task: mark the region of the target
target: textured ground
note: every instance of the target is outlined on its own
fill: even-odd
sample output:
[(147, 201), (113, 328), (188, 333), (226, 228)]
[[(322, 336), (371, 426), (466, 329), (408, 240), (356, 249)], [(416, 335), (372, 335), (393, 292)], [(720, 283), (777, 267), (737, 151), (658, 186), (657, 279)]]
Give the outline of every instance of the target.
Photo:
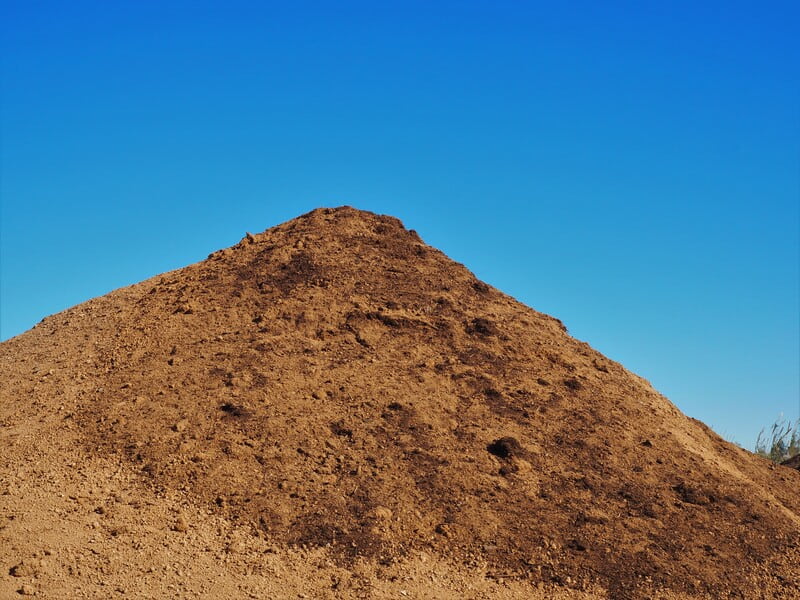
[(207, 260), (79, 305), (0, 345), (0, 599), (25, 592), (48, 598), (82, 597), (489, 598), (794, 598), (800, 594), (798, 471), (773, 465), (722, 440), (702, 424), (686, 417), (646, 382), (567, 334), (560, 322), (527, 307), (483, 283), (391, 218), (343, 208), (321, 209), (214, 253)]

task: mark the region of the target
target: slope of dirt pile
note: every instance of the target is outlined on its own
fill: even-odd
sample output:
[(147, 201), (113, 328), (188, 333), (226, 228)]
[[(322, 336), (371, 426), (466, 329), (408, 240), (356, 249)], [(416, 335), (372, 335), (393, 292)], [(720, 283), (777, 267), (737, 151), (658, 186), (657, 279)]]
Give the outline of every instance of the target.
[(792, 468), (796, 469), (800, 469), (800, 455), (795, 455), (781, 462), (782, 465)]
[[(140, 564), (143, 550), (161, 566), (154, 548), (163, 546), (195, 567), (181, 575), (147, 572), (152, 585), (183, 584), (174, 597), (212, 597), (209, 584), (229, 572), (252, 578), (251, 597), (273, 596), (294, 568), (303, 577), (287, 598), (328, 588), (335, 597), (533, 597), (535, 589), (552, 597), (671, 598), (791, 598), (800, 593), (797, 563), (800, 528), (799, 472), (770, 464), (720, 439), (704, 425), (683, 415), (645, 381), (568, 335), (563, 325), (486, 285), (392, 218), (346, 208), (320, 209), (210, 255), (207, 260), (74, 307), (1, 345), (0, 442), (8, 449), (0, 469), (0, 556), (9, 556), (3, 575), (10, 588), (23, 591), (24, 561), (50, 565), (51, 578), (24, 584), (44, 596), (75, 580), (90, 598), (111, 571)], [(57, 524), (73, 514), (85, 519), (40, 551), (20, 535), (39, 535), (19, 524), (31, 502), (53, 507), (36, 518)], [(419, 573), (422, 559), (450, 584), (409, 583), (401, 573)], [(73, 555), (85, 552), (90, 537), (106, 544), (82, 567)], [(231, 544), (249, 558), (232, 565)], [(146, 594), (132, 580), (126, 595)], [(191, 553), (208, 551), (208, 565)], [(166, 520), (161, 530), (146, 519)]]

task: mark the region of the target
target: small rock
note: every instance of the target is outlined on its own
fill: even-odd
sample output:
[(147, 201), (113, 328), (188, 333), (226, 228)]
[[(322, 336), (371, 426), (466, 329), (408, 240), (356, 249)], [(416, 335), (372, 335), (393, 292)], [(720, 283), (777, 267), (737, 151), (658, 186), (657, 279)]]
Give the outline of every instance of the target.
[(175, 423), (172, 428), (174, 432), (182, 432), (186, 430), (190, 422), (186, 419), (182, 419)]
[(16, 592), (21, 595), (32, 596), (36, 595), (36, 591), (34, 587), (26, 583), (21, 586)]
[(188, 301), (183, 301), (178, 303), (174, 311), (175, 314), (181, 313), (182, 314), (194, 314), (197, 310), (198, 306), (197, 306), (196, 302), (190, 300)]
[(176, 520), (173, 526), (173, 530), (177, 532), (186, 532), (188, 529), (188, 524), (184, 517), (181, 514)]
[(383, 506), (377, 506), (372, 512), (371, 516), (376, 519), (383, 521), (387, 521), (391, 519), (393, 515), (392, 511), (390, 509)]

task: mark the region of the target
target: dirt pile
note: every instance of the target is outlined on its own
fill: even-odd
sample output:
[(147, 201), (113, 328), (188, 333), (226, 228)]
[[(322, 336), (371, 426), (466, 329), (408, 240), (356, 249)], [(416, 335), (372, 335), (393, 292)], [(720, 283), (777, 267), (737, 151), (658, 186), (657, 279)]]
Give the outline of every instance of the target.
[[(1, 345), (0, 442), (9, 449), (0, 461), (0, 550), (8, 589), (103, 597), (101, 582), (130, 575), (121, 593), (133, 598), (171, 582), (175, 597), (213, 597), (215, 577), (256, 597), (274, 594), (344, 597), (557, 597), (797, 597), (800, 584), (797, 562), (800, 533), (799, 472), (770, 464), (720, 439), (704, 425), (685, 416), (640, 378), (568, 335), (560, 321), (530, 309), (480, 281), (392, 218), (346, 208), (320, 209), (210, 255), (208, 260), (112, 293), (46, 319), (34, 329)], [(38, 551), (30, 503), (49, 507), (36, 515), (44, 525), (75, 518), (73, 527)], [(185, 572), (145, 570), (183, 560)], [(423, 563), (437, 566), (420, 581)], [(82, 571), (76, 556), (92, 558)], [(90, 537), (102, 548), (89, 555)], [(173, 558), (158, 558), (162, 544)]]

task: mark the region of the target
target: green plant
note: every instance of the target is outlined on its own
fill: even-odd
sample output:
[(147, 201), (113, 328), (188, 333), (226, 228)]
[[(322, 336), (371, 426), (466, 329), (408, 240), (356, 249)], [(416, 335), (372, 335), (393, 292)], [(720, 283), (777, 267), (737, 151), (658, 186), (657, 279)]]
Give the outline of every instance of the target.
[(756, 440), (755, 453), (778, 463), (794, 456), (800, 453), (800, 419), (794, 422), (784, 419), (782, 415), (771, 427), (768, 434), (765, 428), (761, 430)]

